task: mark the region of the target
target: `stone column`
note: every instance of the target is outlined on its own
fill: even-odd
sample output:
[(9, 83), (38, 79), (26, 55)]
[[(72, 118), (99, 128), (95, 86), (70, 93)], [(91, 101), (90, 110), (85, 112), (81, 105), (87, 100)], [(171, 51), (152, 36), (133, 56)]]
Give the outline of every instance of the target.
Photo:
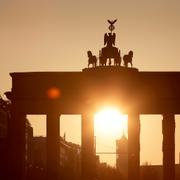
[(9, 118), (8, 127), (8, 163), (7, 161), (8, 166), (7, 179), (10, 180), (25, 180), (25, 136), (25, 127), (26, 115), (21, 113), (19, 110), (20, 107), (15, 106), (13, 102), (12, 114), (10, 120)]
[(140, 123), (139, 114), (137, 113), (130, 113), (128, 116), (128, 180), (139, 180), (140, 178)]
[(82, 140), (81, 157), (81, 169), (82, 179), (85, 180), (90, 180), (94, 178), (95, 176), (95, 171), (96, 167), (95, 160), (95, 156), (94, 139), (94, 114), (92, 113), (87, 112), (82, 114)]
[(174, 114), (163, 114), (162, 126), (163, 140), (163, 176), (163, 180), (175, 180), (175, 121)]
[(57, 180), (59, 179), (60, 163), (60, 119), (59, 121), (60, 115), (57, 113), (49, 112), (47, 115), (47, 180)]

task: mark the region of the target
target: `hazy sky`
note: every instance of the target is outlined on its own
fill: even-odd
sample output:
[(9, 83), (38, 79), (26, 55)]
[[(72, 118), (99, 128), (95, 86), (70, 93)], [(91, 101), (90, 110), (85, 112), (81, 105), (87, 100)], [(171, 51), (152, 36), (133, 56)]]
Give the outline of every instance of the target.
[[(109, 1), (95, 0), (36, 0), (0, 0), (0, 71), (0, 80), (1, 84), (0, 89), (1, 94), (11, 88), (11, 80), (8, 72), (29, 71), (80, 71), (87, 66), (87, 50), (92, 50), (96, 56), (103, 45), (103, 39), (104, 33), (108, 31), (106, 19), (111, 19), (118, 18), (115, 31), (117, 35), (116, 44), (121, 50), (122, 54), (126, 54), (131, 48), (134, 52), (134, 65), (141, 71), (180, 71), (180, 0), (113, 0)], [(162, 139), (161, 124), (161, 116), (151, 117), (141, 117), (142, 126), (141, 131), (141, 162), (148, 161), (154, 164), (158, 164), (162, 162), (161, 143)], [(67, 117), (62, 121), (63, 127), (62, 132), (66, 131), (68, 140), (72, 140), (75, 142), (80, 142), (80, 120), (76, 117)], [(176, 118), (176, 163), (180, 149), (180, 142), (177, 141), (180, 139), (180, 118)], [(38, 119), (44, 118), (42, 117), (32, 117), (38, 121), (33, 121), (36, 125), (35, 134), (44, 134), (44, 130)], [(77, 127), (75, 131), (71, 132), (71, 127), (72, 123)], [(100, 137), (102, 143), (107, 142), (114, 142), (114, 140), (108, 141), (107, 138), (103, 141)], [(107, 144), (106, 146), (115, 146)]]

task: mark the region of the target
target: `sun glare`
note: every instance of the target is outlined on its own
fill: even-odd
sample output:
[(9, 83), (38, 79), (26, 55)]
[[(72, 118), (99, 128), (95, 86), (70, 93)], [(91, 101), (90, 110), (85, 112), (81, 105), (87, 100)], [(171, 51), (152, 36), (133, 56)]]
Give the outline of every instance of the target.
[(98, 135), (99, 134), (106, 136), (111, 136), (115, 138), (119, 138), (123, 133), (123, 130), (127, 135), (127, 116), (122, 114), (120, 111), (115, 108), (104, 108), (99, 112), (95, 114), (95, 131)]

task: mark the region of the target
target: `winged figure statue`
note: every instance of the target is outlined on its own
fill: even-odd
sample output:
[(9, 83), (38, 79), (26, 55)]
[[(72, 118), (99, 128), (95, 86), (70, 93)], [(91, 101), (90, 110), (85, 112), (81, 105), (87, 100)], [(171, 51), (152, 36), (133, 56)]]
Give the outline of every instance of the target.
[(104, 45), (108, 45), (106, 46), (111, 47), (114, 45), (115, 45), (115, 41), (116, 35), (115, 33), (111, 34), (113, 33), (107, 33), (109, 34), (105, 33), (104, 38)]
[(114, 20), (107, 20), (110, 25), (112, 25), (118, 20), (116, 19)]

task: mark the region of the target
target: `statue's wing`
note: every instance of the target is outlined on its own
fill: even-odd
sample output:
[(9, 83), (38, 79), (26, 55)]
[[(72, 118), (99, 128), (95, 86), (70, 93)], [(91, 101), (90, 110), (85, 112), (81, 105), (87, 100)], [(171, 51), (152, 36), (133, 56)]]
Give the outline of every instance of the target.
[(112, 41), (113, 45), (115, 45), (116, 34), (114, 33), (113, 32)]
[(117, 20), (118, 19), (113, 20), (115, 21), (107, 20), (109, 24), (113, 25)]
[(104, 44), (105, 46), (108, 40), (108, 37), (107, 33), (105, 33), (104, 38)]
[(107, 20), (109, 24), (112, 24), (112, 21), (108, 20)]
[(114, 24), (117, 20), (116, 18), (115, 20), (110, 23)]

